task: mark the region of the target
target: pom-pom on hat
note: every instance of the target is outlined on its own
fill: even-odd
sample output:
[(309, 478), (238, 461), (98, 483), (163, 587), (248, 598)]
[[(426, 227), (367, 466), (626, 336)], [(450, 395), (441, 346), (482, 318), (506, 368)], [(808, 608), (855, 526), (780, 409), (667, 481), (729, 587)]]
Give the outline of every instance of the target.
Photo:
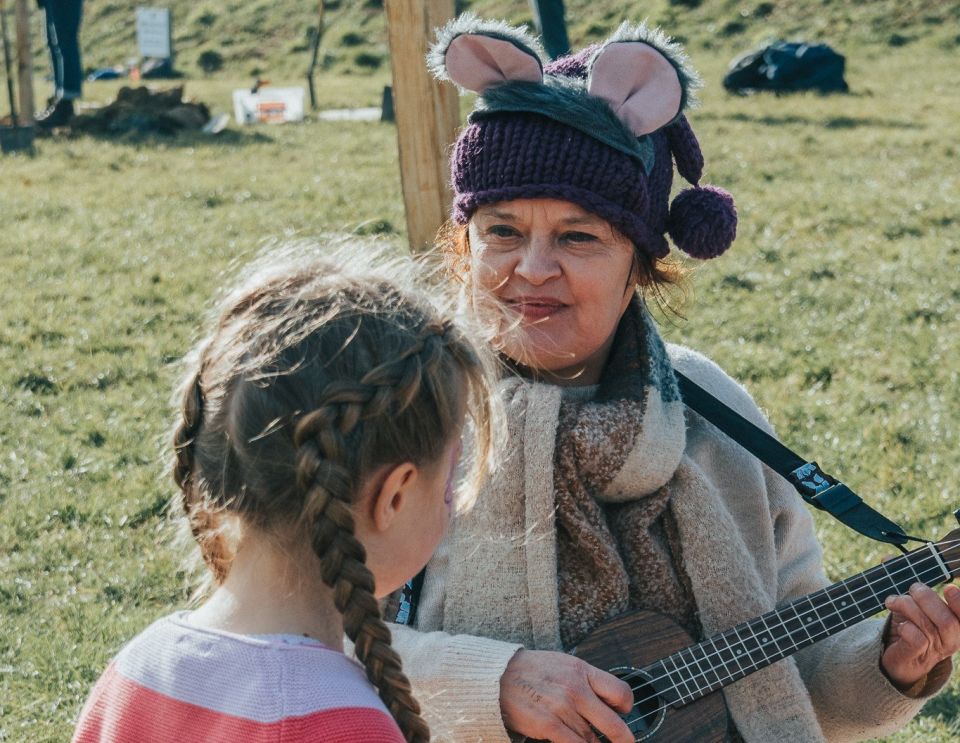
[[(729, 248), (736, 234), (737, 216), (732, 197), (720, 188), (699, 185), (704, 163), (700, 146), (683, 112), (700, 83), (681, 48), (658, 29), (625, 22), (608, 40), (548, 63), (537, 41), (522, 29), (464, 14), (440, 30), (427, 60), (434, 74), (478, 95), (476, 105), (457, 141), (451, 160), (454, 221), (465, 225), (479, 206), (519, 198), (555, 198), (570, 201), (608, 221), (651, 257), (664, 258), (670, 250), (665, 237), (668, 233), (677, 247), (695, 258), (713, 258)], [(675, 162), (679, 174), (692, 185), (668, 204)]]

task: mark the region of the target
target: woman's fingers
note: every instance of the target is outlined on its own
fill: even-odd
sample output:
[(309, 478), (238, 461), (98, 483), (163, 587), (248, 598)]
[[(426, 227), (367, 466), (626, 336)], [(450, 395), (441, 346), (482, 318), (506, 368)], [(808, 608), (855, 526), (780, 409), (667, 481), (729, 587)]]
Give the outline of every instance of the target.
[(587, 743), (600, 743), (600, 740), (586, 720), (582, 717), (574, 710), (570, 710), (571, 713), (569, 719), (566, 718), (561, 721), (566, 725), (576, 741)]
[[(910, 593), (897, 598), (894, 610), (902, 621), (897, 629), (901, 639), (911, 639), (911, 644), (915, 644), (914, 637), (909, 628), (912, 627), (920, 633), (921, 644), (926, 644), (927, 639), (936, 634), (936, 628)], [(905, 636), (905, 632), (910, 634)]]
[[(603, 734), (607, 739), (616, 743), (634, 743), (634, 737), (623, 719), (611, 708), (594, 696), (593, 698), (586, 697), (582, 702), (582, 706), (576, 710), (583, 720), (589, 721), (589, 727)], [(584, 737), (587, 740), (593, 739)]]
[(939, 656), (938, 660), (953, 654), (960, 648), (960, 620), (945, 600), (940, 598), (935, 591), (924, 585), (918, 584), (910, 589), (910, 593), (935, 630), (929, 635), (933, 643), (933, 649)]
[(580, 725), (579, 729), (570, 727), (565, 721), (561, 720), (558, 725), (555, 721), (545, 721), (546, 725), (544, 729), (548, 731), (544, 740), (553, 743), (600, 743), (596, 735), (585, 725)]
[(609, 673), (600, 670), (592, 666), (587, 666), (587, 680), (595, 694), (609, 706), (624, 714), (631, 711), (634, 699), (632, 687), (626, 682)]
[(587, 738), (579, 731), (572, 729), (563, 721), (550, 714), (545, 713), (541, 715), (533, 715), (529, 718), (527, 730), (521, 731), (509, 726), (509, 729), (527, 736), (527, 741), (548, 741), (552, 743), (599, 743), (599, 739), (586, 727), (586, 733), (593, 737)]
[(895, 605), (895, 611), (915, 626), (922, 634), (928, 646), (926, 650), (937, 656), (936, 661), (953, 654), (960, 646), (960, 620), (951, 607), (930, 588), (921, 584), (914, 584), (909, 590), (909, 594), (901, 598)]
[(889, 597), (885, 603), (891, 614), (891, 630), (881, 662), (888, 676), (903, 688), (908, 687), (921, 679), (939, 662), (955, 653), (960, 647), (960, 589), (952, 585), (945, 587), (943, 600), (930, 588), (919, 583), (912, 586), (907, 595)]
[(633, 709), (633, 693), (629, 684), (611, 674), (586, 665), (586, 678), (592, 693), (581, 696), (581, 705), (577, 710), (582, 719), (588, 721), (591, 728), (601, 733), (615, 743), (634, 743), (634, 737), (619, 713), (627, 714)]
[(626, 724), (609, 705), (614, 704), (625, 711), (632, 703), (632, 693), (626, 683), (574, 657), (557, 652), (520, 650), (511, 660), (501, 680), (500, 703), (505, 725), (509, 729), (533, 739), (554, 741), (558, 743), (598, 743), (597, 730), (614, 743), (633, 743), (634, 738)]
[(952, 611), (956, 616), (960, 617), (960, 587), (952, 583), (945, 585), (943, 591), (943, 595), (946, 602)]

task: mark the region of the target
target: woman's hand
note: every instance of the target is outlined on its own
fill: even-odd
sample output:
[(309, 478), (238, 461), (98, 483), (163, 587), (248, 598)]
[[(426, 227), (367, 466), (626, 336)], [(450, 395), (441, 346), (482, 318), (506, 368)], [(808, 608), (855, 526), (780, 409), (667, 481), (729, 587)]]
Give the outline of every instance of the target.
[(901, 691), (905, 691), (922, 679), (940, 662), (956, 653), (960, 647), (960, 588), (952, 584), (945, 585), (942, 600), (931, 588), (919, 583), (912, 585), (907, 595), (887, 597), (884, 605), (891, 613), (888, 630), (884, 638), (884, 651), (881, 658), (881, 668), (894, 685)]
[(505, 726), (510, 730), (537, 740), (548, 740), (554, 743), (597, 743), (599, 739), (591, 727), (602, 733), (613, 743), (634, 743), (634, 737), (616, 711), (627, 714), (633, 705), (633, 693), (627, 683), (572, 656), (559, 652), (520, 650), (513, 656), (500, 681), (500, 704)]

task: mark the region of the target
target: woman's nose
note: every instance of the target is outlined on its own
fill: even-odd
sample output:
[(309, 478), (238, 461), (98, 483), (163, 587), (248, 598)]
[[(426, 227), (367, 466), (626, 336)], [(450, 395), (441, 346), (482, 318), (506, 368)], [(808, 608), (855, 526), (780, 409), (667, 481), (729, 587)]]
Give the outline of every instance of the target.
[(526, 245), (514, 270), (516, 275), (533, 285), (540, 285), (561, 275), (561, 268), (547, 240), (533, 238)]

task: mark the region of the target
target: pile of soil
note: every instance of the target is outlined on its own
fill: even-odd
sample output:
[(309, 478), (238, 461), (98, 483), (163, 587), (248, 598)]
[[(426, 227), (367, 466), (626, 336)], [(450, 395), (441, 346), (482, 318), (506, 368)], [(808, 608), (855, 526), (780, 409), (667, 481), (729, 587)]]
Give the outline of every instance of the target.
[(200, 130), (210, 119), (210, 111), (205, 104), (183, 99), (183, 85), (157, 91), (146, 87), (124, 87), (120, 89), (115, 100), (106, 106), (89, 113), (83, 113), (74, 117), (70, 125), (73, 132), (97, 135), (121, 134), (129, 132), (171, 135), (184, 130)]

